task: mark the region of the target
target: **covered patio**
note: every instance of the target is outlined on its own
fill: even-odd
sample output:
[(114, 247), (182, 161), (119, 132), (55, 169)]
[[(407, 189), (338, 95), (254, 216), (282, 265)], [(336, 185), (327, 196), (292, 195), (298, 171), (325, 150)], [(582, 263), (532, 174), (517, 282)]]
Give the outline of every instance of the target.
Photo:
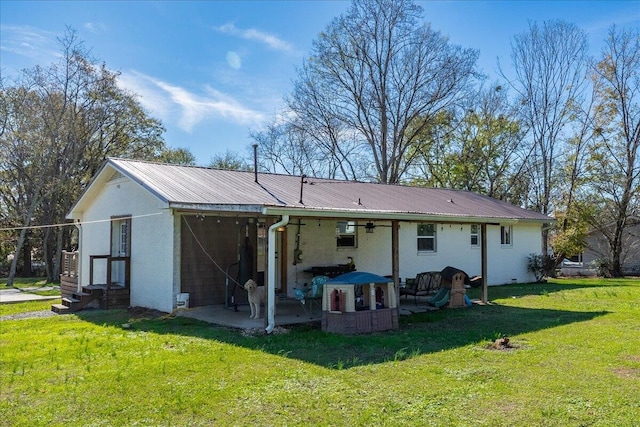
[[(176, 314), (180, 316), (187, 317), (222, 326), (240, 329), (264, 329), (266, 324), (263, 310), (262, 319), (249, 319), (250, 309), (248, 305), (238, 305), (238, 312), (231, 308), (227, 308), (223, 305), (210, 305), (178, 310)], [(314, 305), (312, 309), (306, 311), (298, 300), (291, 298), (283, 298), (276, 305), (275, 321), (277, 325), (284, 327), (299, 324), (320, 323), (322, 317), (321, 304)], [(407, 316), (411, 314), (438, 310), (439, 309), (428, 305), (425, 298), (419, 297), (417, 305), (412, 298), (401, 298), (399, 309), (400, 316)]]

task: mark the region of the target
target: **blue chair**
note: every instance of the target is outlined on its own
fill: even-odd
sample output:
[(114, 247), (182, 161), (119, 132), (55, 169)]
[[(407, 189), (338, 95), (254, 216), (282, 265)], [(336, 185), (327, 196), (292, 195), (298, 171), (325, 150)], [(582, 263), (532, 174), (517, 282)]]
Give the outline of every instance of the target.
[(322, 301), (323, 285), (329, 280), (329, 276), (316, 276), (312, 279), (311, 288), (294, 288), (294, 297), (301, 302), (302, 307), (306, 315), (308, 315), (311, 319), (313, 316), (313, 307), (315, 304), (320, 312)]

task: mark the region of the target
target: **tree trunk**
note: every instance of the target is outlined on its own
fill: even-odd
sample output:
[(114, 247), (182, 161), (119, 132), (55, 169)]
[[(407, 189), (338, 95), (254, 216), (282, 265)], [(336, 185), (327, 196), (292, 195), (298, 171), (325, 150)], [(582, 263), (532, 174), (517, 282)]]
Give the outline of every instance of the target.
[(56, 249), (53, 260), (53, 281), (55, 282), (59, 280), (61, 271), (61, 261), (63, 244), (63, 240), (65, 233), (63, 228), (59, 228), (57, 234)]

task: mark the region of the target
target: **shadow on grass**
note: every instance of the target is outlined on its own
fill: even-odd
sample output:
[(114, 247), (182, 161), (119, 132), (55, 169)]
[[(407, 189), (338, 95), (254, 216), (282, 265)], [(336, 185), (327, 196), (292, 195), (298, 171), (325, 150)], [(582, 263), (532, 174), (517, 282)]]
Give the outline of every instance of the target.
[[(627, 282), (634, 280), (632, 279), (609, 279), (585, 278), (577, 278), (573, 279), (551, 279), (547, 282), (493, 286), (488, 287), (488, 298), (490, 302), (499, 299), (539, 295), (545, 295), (558, 292), (575, 290), (580, 289), (589, 289), (602, 287), (607, 288), (628, 286)], [(468, 289), (467, 293), (471, 299), (480, 299), (482, 292), (481, 288)]]
[(475, 344), (483, 345), (504, 335), (509, 336), (580, 322), (588, 321), (609, 313), (605, 311), (597, 312), (587, 312), (522, 308), (500, 305), (490, 305), (456, 310), (446, 309), (435, 312), (416, 314), (401, 318), (400, 330), (365, 335), (347, 336), (322, 332), (319, 325), (303, 325), (290, 328), (287, 333), (266, 335), (248, 336), (237, 330), (216, 326), (200, 321), (184, 317), (171, 318), (157, 314), (132, 318), (130, 313), (124, 310), (102, 311), (85, 311), (77, 313), (77, 317), (90, 322), (119, 327), (124, 323), (130, 323), (132, 330), (203, 338), (316, 364), (328, 368), (343, 369), (355, 366), (388, 362), (392, 360), (401, 360), (424, 354), (437, 352)]

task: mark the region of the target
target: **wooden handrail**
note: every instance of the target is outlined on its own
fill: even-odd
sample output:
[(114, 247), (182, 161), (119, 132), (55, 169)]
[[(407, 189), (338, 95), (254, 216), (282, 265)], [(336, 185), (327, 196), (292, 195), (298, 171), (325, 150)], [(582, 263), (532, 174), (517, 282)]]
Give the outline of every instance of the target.
[(104, 284), (107, 290), (110, 289), (113, 284), (112, 279), (112, 264), (115, 262), (125, 262), (124, 282), (124, 286), (128, 288), (130, 285), (130, 257), (126, 256), (95, 255), (90, 255), (90, 275), (89, 284), (94, 285), (93, 281), (94, 277), (94, 260), (99, 259), (106, 259), (107, 263), (105, 283)]
[(78, 277), (78, 263), (79, 251), (62, 251), (62, 268), (61, 275), (68, 277)]

